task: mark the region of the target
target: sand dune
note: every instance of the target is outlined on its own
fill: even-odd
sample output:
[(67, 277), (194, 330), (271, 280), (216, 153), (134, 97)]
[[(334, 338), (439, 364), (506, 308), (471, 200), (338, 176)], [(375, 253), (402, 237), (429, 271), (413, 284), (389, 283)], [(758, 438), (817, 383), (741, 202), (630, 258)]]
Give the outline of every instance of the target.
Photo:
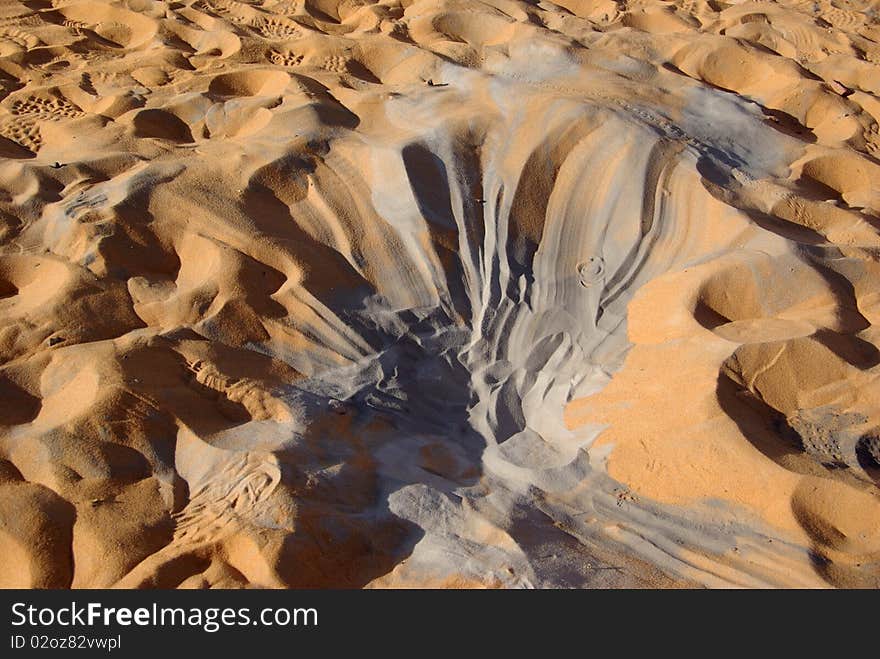
[(880, 27), (877, 3), (864, 0), (741, 2), (704, 1), (334, 0), (1, 0), (0, 17), (0, 549), (0, 585), (10, 587), (877, 587), (880, 583), (880, 264)]

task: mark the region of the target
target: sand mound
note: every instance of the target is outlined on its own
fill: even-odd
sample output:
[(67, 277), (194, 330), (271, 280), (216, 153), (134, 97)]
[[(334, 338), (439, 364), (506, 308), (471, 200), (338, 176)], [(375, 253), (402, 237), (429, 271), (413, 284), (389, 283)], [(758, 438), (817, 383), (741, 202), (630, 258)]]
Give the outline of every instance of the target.
[(32, 1), (0, 1), (0, 553), (0, 585), (31, 587), (237, 587), (878, 586), (880, 577), (880, 353), (876, 325), (880, 320), (880, 25), (872, 12), (835, 2), (541, 2), (448, 0), (374, 4), (340, 0)]

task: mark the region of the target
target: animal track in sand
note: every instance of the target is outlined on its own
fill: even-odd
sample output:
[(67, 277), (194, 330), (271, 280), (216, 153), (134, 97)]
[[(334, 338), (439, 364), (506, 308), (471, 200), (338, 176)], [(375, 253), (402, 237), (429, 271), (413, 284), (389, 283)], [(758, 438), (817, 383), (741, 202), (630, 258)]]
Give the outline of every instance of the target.
[(16, 99), (7, 104), (12, 118), (0, 122), (0, 134), (35, 152), (39, 150), (43, 143), (40, 126), (44, 122), (58, 122), (83, 116), (85, 113), (79, 108), (60, 96), (53, 95), (49, 96), (30, 96), (23, 99)]
[(302, 64), (304, 60), (304, 55), (288, 51), (286, 52), (281, 52), (273, 50), (268, 55), (268, 60), (273, 63), (279, 66), (292, 67), (298, 66)]
[(304, 30), (293, 21), (275, 17), (274, 18), (261, 16), (253, 24), (257, 31), (262, 35), (268, 39), (280, 41), (301, 38)]
[(214, 542), (235, 532), (235, 525), (242, 523), (241, 518), (247, 518), (255, 506), (270, 497), (280, 481), (280, 471), (276, 460), (270, 455), (261, 456), (245, 452), (231, 453), (229, 461), (218, 468), (198, 483), (194, 483), (187, 506), (174, 516), (176, 524), (174, 542), (186, 545)]
[[(808, 458), (832, 469), (848, 469), (848, 474), (869, 483), (880, 480), (873, 452), (880, 428), (870, 416), (861, 412), (859, 402), (853, 403), (852, 392), (845, 393), (839, 385), (842, 380), (849, 379), (854, 387), (868, 395), (873, 387), (859, 375), (859, 363), (877, 363), (877, 356), (868, 350), (854, 337), (842, 334), (818, 333), (812, 336), (783, 341), (749, 344), (738, 349), (724, 364), (722, 372), (756, 400), (769, 407), (771, 416), (780, 429), (779, 444), (795, 447)], [(819, 358), (825, 366), (819, 373), (813, 366)]]
[(266, 10), (278, 15), (287, 16), (292, 16), (301, 12), (303, 7), (302, 0), (276, 0), (273, 2), (264, 3), (263, 8)]
[(322, 60), (320, 66), (329, 72), (342, 74), (348, 72), (348, 60), (346, 57), (338, 55), (329, 55)]
[(580, 284), (586, 288), (602, 281), (604, 277), (604, 261), (601, 257), (593, 256), (583, 263), (579, 264), (577, 268)]
[(12, 141), (31, 152), (36, 153), (42, 144), (38, 121), (30, 116), (18, 119), (4, 119), (0, 118), (0, 135)]
[(860, 471), (865, 457), (871, 461), (865, 465), (868, 469), (876, 469), (880, 464), (872, 453), (879, 446), (878, 441), (880, 428), (871, 426), (869, 418), (862, 414), (851, 412), (843, 412), (831, 405), (810, 409), (798, 409), (785, 420), (791, 431), (786, 433), (786, 438), (796, 443), (805, 454), (820, 463), (831, 468), (850, 468)]

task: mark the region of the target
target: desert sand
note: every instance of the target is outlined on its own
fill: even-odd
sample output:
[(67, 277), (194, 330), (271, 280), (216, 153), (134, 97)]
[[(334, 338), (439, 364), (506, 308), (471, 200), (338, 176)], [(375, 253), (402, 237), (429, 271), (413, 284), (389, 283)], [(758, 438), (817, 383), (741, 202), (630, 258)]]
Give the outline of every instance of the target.
[(374, 587), (878, 587), (880, 579), (880, 1), (838, 0), (759, 2), (627, 0), (253, 0), (1, 0), (0, 25), (0, 586), (33, 588)]

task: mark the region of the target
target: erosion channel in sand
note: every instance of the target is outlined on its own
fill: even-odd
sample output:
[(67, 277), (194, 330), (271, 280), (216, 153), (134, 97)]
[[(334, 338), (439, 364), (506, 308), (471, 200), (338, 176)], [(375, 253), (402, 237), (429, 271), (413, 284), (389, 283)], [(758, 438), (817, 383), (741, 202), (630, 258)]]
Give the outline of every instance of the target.
[(868, 3), (581, 2), (441, 1), (362, 3), (332, 0), (63, 2), (0, 3), (0, 553), (0, 585), (30, 587), (469, 587), (876, 586), (880, 577), (878, 374), (880, 147), (880, 32)]

